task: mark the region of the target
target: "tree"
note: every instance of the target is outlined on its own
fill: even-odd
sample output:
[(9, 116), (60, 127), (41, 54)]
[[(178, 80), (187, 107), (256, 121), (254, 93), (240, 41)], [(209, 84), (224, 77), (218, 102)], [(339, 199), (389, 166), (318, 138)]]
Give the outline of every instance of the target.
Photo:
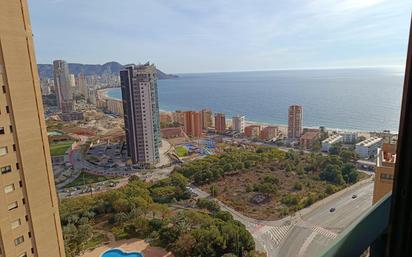
[(214, 213), (218, 212), (220, 210), (220, 206), (219, 205), (216, 201), (205, 199), (198, 199), (197, 203), (196, 204), (197, 207), (202, 209), (206, 209), (211, 212)]
[(210, 188), (210, 192), (212, 197), (217, 197), (218, 193), (218, 187), (215, 185), (211, 185)]
[(190, 234), (188, 233), (184, 233), (186, 234), (181, 234), (177, 240), (174, 244), (173, 248), (173, 252), (176, 257), (184, 257), (193, 256), (192, 254), (195, 248), (197, 243), (195, 238)]
[(329, 149), (329, 153), (332, 155), (339, 155), (340, 149), (335, 145), (331, 146)]
[(321, 179), (339, 185), (344, 183), (344, 180), (341, 173), (340, 168), (338, 165), (335, 165), (329, 164), (325, 169), (319, 176)]
[(352, 151), (347, 149), (343, 149), (340, 153), (340, 157), (344, 163), (352, 161), (356, 159), (356, 153)]
[(122, 212), (126, 212), (130, 211), (130, 205), (128, 200), (123, 198), (118, 198), (120, 199), (116, 199), (113, 203), (113, 206), (114, 210), (118, 213)]
[(170, 210), (168, 209), (166, 205), (155, 203), (154, 203), (150, 205), (149, 208), (152, 213), (152, 216), (154, 220), (156, 217), (162, 218), (160, 219), (163, 220), (170, 214)]
[(220, 219), (227, 222), (228, 221), (234, 220), (233, 219), (233, 217), (231, 213), (226, 211), (219, 211), (215, 214), (215, 218)]
[(336, 192), (337, 190), (337, 188), (333, 185), (329, 185), (331, 184), (327, 185), (326, 190), (325, 188), (325, 193), (328, 195), (330, 195)]
[(294, 206), (298, 204), (299, 203), (299, 199), (296, 195), (288, 193), (289, 194), (287, 194), (282, 198), (281, 202), (286, 205), (290, 207), (290, 206)]
[(342, 175), (345, 182), (350, 184), (352, 183), (356, 183), (358, 180), (358, 173), (355, 166), (352, 164), (344, 164), (342, 167)]

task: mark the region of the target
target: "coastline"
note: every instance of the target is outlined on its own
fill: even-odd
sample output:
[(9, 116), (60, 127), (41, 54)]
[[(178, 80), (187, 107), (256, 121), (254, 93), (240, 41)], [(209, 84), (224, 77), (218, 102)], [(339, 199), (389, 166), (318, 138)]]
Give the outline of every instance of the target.
[(100, 99), (108, 99), (112, 100), (121, 101), (120, 99), (112, 97), (109, 96), (108, 93), (109, 90), (113, 88), (103, 88), (105, 89), (101, 89), (97, 90), (97, 94), (102, 98)]
[[(259, 121), (247, 120), (245, 120), (245, 124), (246, 126), (253, 125), (259, 125), (263, 127), (270, 126), (277, 126), (282, 132), (287, 133), (287, 124), (278, 124)], [(367, 131), (365, 130), (351, 129), (333, 128), (325, 127), (325, 130), (329, 132), (338, 132), (343, 133), (345, 132), (362, 134), (363, 135), (377, 132), (379, 131)], [(108, 95), (108, 91), (114, 88), (104, 88), (106, 89), (101, 89), (97, 91), (98, 94), (101, 99), (104, 99), (121, 102), (121, 100), (117, 98)], [(159, 112), (164, 113), (172, 113), (176, 111), (177, 110), (168, 110), (160, 107)], [(305, 126), (302, 128), (309, 129), (319, 129), (320, 126), (316, 127), (312, 126)], [(231, 117), (228, 116), (226, 120), (227, 124), (231, 126)], [(391, 130), (391, 134), (397, 134), (396, 132), (392, 131)]]

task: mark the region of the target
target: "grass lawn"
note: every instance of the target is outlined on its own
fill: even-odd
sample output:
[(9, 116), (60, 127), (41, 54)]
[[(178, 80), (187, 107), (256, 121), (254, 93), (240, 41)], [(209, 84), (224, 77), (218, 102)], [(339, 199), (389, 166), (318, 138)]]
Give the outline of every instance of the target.
[(179, 157), (183, 157), (188, 155), (188, 150), (183, 146), (178, 146), (174, 148), (176, 149), (175, 150), (177, 154)]
[(114, 178), (104, 176), (100, 176), (84, 172), (81, 172), (79, 176), (73, 181), (65, 186), (65, 188), (73, 187), (77, 186), (81, 186), (95, 183), (100, 182), (106, 181), (112, 179), (116, 179)]
[(67, 141), (55, 143), (50, 144), (50, 151), (52, 156), (56, 156), (63, 155), (66, 151), (66, 150), (70, 148), (74, 141), (70, 140), (71, 141)]

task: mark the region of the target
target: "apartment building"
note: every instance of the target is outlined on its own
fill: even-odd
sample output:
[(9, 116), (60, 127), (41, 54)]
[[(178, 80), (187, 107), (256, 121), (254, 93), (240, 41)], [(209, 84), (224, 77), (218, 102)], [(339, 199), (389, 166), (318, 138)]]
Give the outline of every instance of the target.
[(26, 0), (18, 1), (0, 1), (0, 154), (0, 257), (64, 257), (65, 253), (59, 214), (58, 201), (54, 181), (47, 134), (36, 60), (34, 51), (31, 27)]
[(261, 126), (259, 125), (249, 125), (251, 126), (246, 126), (245, 129), (245, 136), (248, 137), (259, 137), (260, 135), (261, 130)]
[(355, 152), (362, 158), (369, 158), (376, 155), (377, 151), (378, 148), (382, 145), (383, 139), (378, 137), (372, 137), (356, 144), (355, 148)]
[(324, 152), (329, 152), (329, 149), (335, 144), (341, 142), (343, 142), (344, 137), (342, 135), (338, 134), (335, 134), (327, 138), (321, 142), (321, 150)]
[(127, 151), (133, 163), (141, 166), (145, 166), (156, 163), (160, 160), (159, 149), (161, 142), (160, 131), (159, 112), (156, 71), (156, 67), (151, 64), (147, 63), (143, 65), (129, 65), (120, 71), (124, 116), (126, 135)]
[(396, 145), (386, 143), (382, 145), (382, 147), (377, 149), (377, 156), (375, 174), (374, 184), (373, 203), (375, 203), (388, 193), (392, 191), (393, 183), (394, 173), (396, 158)]
[(215, 116), (215, 131), (218, 133), (223, 133), (226, 129), (226, 123), (225, 114), (223, 113), (216, 113)]
[(232, 129), (240, 133), (244, 133), (245, 127), (245, 116), (243, 115), (239, 115), (232, 117)]
[(184, 114), (184, 131), (188, 136), (195, 137), (200, 137), (202, 134), (202, 123), (201, 112), (191, 111), (185, 111)]
[(300, 145), (303, 146), (304, 149), (310, 149), (318, 138), (319, 138), (319, 132), (317, 131), (307, 131), (300, 137), (299, 142), (300, 140)]
[(263, 128), (260, 133), (260, 138), (264, 140), (270, 140), (277, 137), (279, 134), (279, 128), (276, 126), (268, 126), (264, 128)]
[(213, 126), (213, 117), (212, 110), (210, 109), (202, 109), (201, 112), (202, 128), (203, 130), (207, 130), (208, 128)]
[(288, 111), (288, 138), (294, 140), (299, 139), (301, 136), (303, 132), (303, 107), (298, 105), (290, 105)]
[(69, 73), (68, 64), (63, 60), (54, 60), (53, 63), (53, 68), (54, 82), (56, 94), (57, 103), (59, 108), (61, 112), (67, 113), (68, 112), (72, 112), (74, 108), (73, 103), (73, 93)]

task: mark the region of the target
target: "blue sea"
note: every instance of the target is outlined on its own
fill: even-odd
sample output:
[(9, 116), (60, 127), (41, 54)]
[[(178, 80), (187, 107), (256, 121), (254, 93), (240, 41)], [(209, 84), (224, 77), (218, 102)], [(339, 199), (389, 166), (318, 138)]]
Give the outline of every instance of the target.
[[(389, 130), (394, 131), (398, 130), (403, 82), (403, 70), (392, 68), (359, 68), (357, 69), (297, 70), (213, 73), (187, 74), (179, 74), (179, 78), (158, 81), (160, 109), (168, 111), (210, 108), (215, 112), (224, 112), (229, 117), (236, 114), (245, 114), (248, 121), (276, 124), (287, 124), (287, 111), (289, 105), (298, 104), (304, 106), (304, 127), (315, 127), (324, 126), (328, 128), (336, 128), (348, 130), (376, 131)], [(108, 96), (121, 99), (121, 92), (119, 88), (109, 89)]]

